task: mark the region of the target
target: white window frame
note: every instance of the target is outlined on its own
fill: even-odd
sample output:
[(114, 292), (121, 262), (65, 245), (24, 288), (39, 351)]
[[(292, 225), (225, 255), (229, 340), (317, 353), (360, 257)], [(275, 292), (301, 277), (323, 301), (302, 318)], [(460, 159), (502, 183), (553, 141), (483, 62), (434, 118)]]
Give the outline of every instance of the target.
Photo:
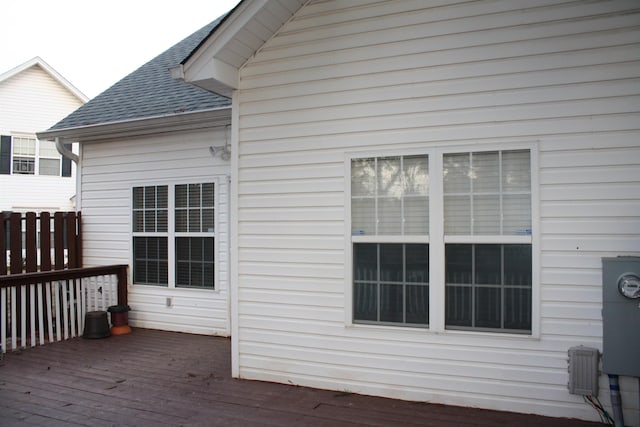
[[(11, 136), (11, 147), (10, 170), (11, 175), (41, 176), (62, 177), (62, 169), (63, 157), (60, 153), (57, 157), (41, 156), (40, 153), (40, 148), (41, 142), (35, 135), (15, 134)], [(32, 158), (34, 162), (34, 173), (32, 174), (19, 173), (14, 171), (15, 145), (15, 139), (17, 138), (35, 140), (35, 151), (33, 156), (27, 155), (29, 156), (22, 155), (16, 157)], [(42, 175), (40, 172), (40, 159), (58, 160), (58, 171), (56, 175), (48, 174)]]
[[(540, 277), (539, 232), (539, 203), (538, 152), (536, 140), (519, 142), (454, 145), (448, 146), (436, 145), (421, 149), (388, 149), (347, 152), (344, 157), (345, 195), (345, 292), (345, 326), (351, 328), (368, 328), (412, 331), (422, 333), (505, 337), (538, 339), (540, 335), (540, 314), (539, 289)], [(446, 243), (481, 243), (530, 244), (532, 249), (531, 332), (528, 334), (474, 330), (445, 329), (445, 247)], [(531, 235), (479, 236), (445, 236), (444, 227), (444, 216), (443, 159), (445, 154), (492, 151), (510, 151), (513, 150), (530, 150), (531, 178)], [(429, 328), (417, 328), (400, 324), (396, 325), (357, 323), (353, 321), (353, 243), (429, 243)], [(362, 158), (406, 156), (427, 155), (429, 159), (429, 230), (427, 236), (351, 236), (351, 160)]]
[[(149, 289), (169, 289), (190, 292), (205, 292), (220, 293), (219, 252), (219, 215), (220, 181), (221, 177), (216, 176), (195, 179), (181, 180), (161, 180), (157, 181), (131, 184), (129, 188), (129, 207), (130, 229), (129, 243), (130, 253), (129, 262), (132, 267), (130, 284), (135, 287)], [(213, 288), (193, 287), (176, 287), (176, 252), (175, 241), (176, 237), (212, 237), (214, 241), (214, 279)], [(214, 183), (214, 232), (175, 232), (175, 189), (176, 185), (193, 184), (202, 184), (205, 183)], [(167, 285), (159, 285), (135, 283), (133, 270), (135, 261), (133, 241), (134, 237), (166, 237), (168, 258), (167, 263)], [(137, 187), (158, 186), (167, 185), (167, 232), (133, 232), (133, 189)]]

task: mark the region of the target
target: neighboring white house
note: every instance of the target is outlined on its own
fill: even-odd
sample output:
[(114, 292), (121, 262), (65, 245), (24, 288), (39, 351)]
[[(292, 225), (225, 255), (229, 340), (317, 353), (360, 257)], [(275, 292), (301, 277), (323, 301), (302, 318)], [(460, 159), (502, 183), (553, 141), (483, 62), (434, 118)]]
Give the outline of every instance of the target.
[[(136, 195), (150, 194), (149, 215), (168, 215), (170, 225), (180, 216), (174, 183), (203, 183), (229, 173), (229, 208), (223, 213), (230, 243), (222, 292), (230, 297), (233, 376), (412, 400), (598, 421), (596, 411), (568, 389), (568, 350), (576, 345), (603, 349), (602, 257), (640, 254), (640, 10), (634, 1), (387, 1), (244, 0), (170, 70), (174, 77), (231, 98), (230, 164), (208, 154), (206, 144), (222, 145), (223, 128), (137, 137), (151, 128), (108, 124), (82, 129), (61, 125), (42, 133), (42, 137), (81, 141), (82, 197), (85, 255), (93, 264), (129, 261), (133, 271), (132, 314), (139, 308), (145, 313), (133, 321), (142, 326), (166, 328), (169, 322), (146, 321), (154, 309), (158, 319), (171, 317), (171, 295), (187, 296), (170, 285), (179, 267), (174, 249), (155, 257), (134, 254), (132, 240), (139, 236), (175, 241), (176, 230), (136, 232)], [(169, 264), (169, 287), (138, 285), (135, 271), (154, 260)], [(637, 426), (638, 381), (625, 376), (621, 380), (626, 424)], [(185, 330), (199, 330), (203, 310), (185, 305), (174, 321)], [(606, 375), (599, 375), (600, 398), (610, 410)], [(159, 186), (167, 184), (167, 209), (157, 205)], [(178, 127), (180, 113), (155, 123)], [(640, 340), (638, 323), (629, 327), (629, 339)]]
[(75, 167), (69, 159), (63, 158), (56, 148), (53, 141), (37, 140), (36, 132), (51, 126), (84, 104), (89, 99), (38, 56), (0, 75), (0, 189), (0, 211), (73, 211), (75, 207), (75, 196), (76, 190)]

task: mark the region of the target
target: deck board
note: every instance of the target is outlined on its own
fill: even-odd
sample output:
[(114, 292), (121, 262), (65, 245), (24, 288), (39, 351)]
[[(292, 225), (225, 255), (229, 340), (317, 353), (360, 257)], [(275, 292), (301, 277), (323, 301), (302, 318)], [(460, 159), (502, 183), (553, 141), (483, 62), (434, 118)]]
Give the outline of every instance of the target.
[(79, 338), (7, 354), (0, 364), (0, 426), (73, 426), (77, 425), (118, 426), (272, 425), (345, 426), (361, 425), (372, 426), (489, 426), (502, 425), (579, 427), (599, 424), (571, 420), (403, 401), (255, 381), (239, 380), (230, 377), (230, 339), (141, 329), (135, 329), (132, 334), (93, 340)]

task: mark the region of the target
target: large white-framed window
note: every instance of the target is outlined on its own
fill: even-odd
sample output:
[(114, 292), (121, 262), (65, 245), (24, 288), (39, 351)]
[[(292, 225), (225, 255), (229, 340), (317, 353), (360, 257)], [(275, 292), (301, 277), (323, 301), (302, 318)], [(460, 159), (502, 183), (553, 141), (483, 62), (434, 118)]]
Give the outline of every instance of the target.
[(438, 330), (462, 330), (526, 334), (532, 334), (533, 316), (534, 261), (533, 238), (532, 147), (505, 149), (456, 149), (436, 148), (420, 153), (368, 156), (348, 155), (347, 164), (351, 180), (350, 199), (351, 319), (352, 323), (410, 326), (429, 328), (434, 319)]
[(154, 285), (175, 288), (216, 289), (216, 196), (216, 180), (205, 182), (137, 186), (132, 188), (132, 236), (133, 258), (133, 285)]

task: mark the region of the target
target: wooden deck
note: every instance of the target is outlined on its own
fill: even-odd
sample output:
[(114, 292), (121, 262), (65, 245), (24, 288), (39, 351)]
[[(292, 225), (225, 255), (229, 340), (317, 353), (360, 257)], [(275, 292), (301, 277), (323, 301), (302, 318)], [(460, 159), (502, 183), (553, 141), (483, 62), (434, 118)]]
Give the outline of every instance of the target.
[(239, 380), (230, 378), (230, 343), (229, 339), (140, 329), (135, 329), (132, 334), (93, 340), (79, 338), (8, 354), (0, 362), (0, 426), (66, 426), (79, 425), (102, 426), (273, 425), (338, 426), (342, 425), (401, 426), (493, 426), (498, 425), (539, 426), (593, 426), (598, 424), (570, 420), (402, 401), (254, 381)]

